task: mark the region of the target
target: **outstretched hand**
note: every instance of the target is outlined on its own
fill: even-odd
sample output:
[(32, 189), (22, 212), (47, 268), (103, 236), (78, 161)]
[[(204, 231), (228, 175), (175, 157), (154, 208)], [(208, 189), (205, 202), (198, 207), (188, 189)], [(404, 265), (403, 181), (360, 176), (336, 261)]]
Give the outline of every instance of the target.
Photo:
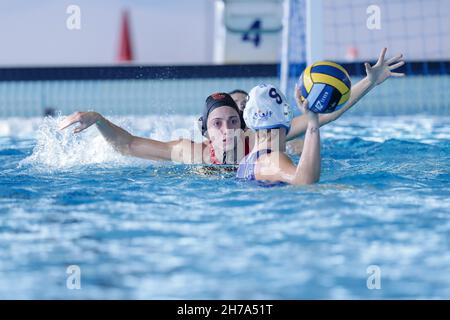
[(385, 60), (385, 55), (388, 48), (383, 48), (381, 52), (378, 60), (375, 65), (372, 66), (367, 62), (364, 64), (368, 80), (372, 83), (376, 85), (380, 84), (390, 77), (402, 77), (406, 75), (404, 73), (392, 72), (394, 70), (404, 65), (406, 63), (403, 59), (403, 55), (400, 54), (390, 59)]
[(73, 133), (78, 133), (84, 130), (92, 125), (98, 120), (100, 115), (96, 112), (75, 112), (63, 120), (59, 125), (59, 129), (62, 130), (70, 126), (75, 123), (79, 123), (80, 125), (74, 129)]

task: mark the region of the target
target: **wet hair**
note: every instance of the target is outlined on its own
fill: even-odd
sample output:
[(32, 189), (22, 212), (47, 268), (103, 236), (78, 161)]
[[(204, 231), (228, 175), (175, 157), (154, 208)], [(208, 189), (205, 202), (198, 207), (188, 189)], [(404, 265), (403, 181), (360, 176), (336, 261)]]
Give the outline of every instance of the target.
[(247, 96), (248, 96), (248, 93), (245, 91), (240, 89), (236, 89), (234, 90), (233, 90), (227, 93), (230, 95), (235, 94), (237, 93), (242, 94), (243, 94)]

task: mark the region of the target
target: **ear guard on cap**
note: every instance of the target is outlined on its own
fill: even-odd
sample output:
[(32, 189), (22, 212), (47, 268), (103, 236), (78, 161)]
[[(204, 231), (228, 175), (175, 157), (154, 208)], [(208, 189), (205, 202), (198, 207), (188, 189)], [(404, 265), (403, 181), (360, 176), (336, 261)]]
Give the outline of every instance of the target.
[(197, 121), (197, 124), (198, 128), (202, 134), (204, 136), (206, 132), (206, 128), (204, 128), (203, 123), (203, 116), (200, 116)]

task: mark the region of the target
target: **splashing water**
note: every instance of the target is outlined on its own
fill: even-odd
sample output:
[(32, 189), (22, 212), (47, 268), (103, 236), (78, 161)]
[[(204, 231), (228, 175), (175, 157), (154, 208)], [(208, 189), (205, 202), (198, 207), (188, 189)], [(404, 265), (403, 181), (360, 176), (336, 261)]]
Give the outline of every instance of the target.
[[(37, 170), (45, 171), (60, 170), (68, 170), (75, 167), (80, 166), (99, 164), (105, 167), (112, 167), (134, 165), (145, 165), (148, 161), (140, 160), (130, 157), (126, 157), (115, 151), (111, 145), (106, 142), (99, 132), (95, 129), (95, 125), (91, 127), (79, 134), (74, 134), (73, 129), (76, 125), (64, 130), (59, 130), (58, 125), (65, 117), (58, 117), (56, 118), (48, 117), (41, 121), (36, 134), (36, 144), (31, 155), (20, 162), (19, 167), (25, 166), (32, 167)], [(133, 120), (135, 125), (139, 128), (142, 136), (146, 135), (153, 139), (166, 140), (179, 137), (190, 138), (194, 137), (194, 127), (189, 128), (189, 122), (193, 123), (193, 121), (186, 121), (186, 117), (175, 117), (169, 122), (165, 122), (161, 121), (160, 117), (149, 117), (145, 118), (129, 119), (124, 118), (114, 119), (113, 117), (113, 122), (130, 131), (130, 120)], [(34, 119), (32, 123), (30, 120), (23, 120), (35, 127), (38, 121)], [(172, 134), (176, 129), (176, 135)], [(177, 123), (181, 125), (178, 128)]]
[[(409, 118), (363, 118), (345, 117), (321, 129), (323, 158), (321, 182), (315, 186), (266, 188), (235, 180), (232, 175), (199, 175), (189, 166), (139, 160), (121, 156), (108, 145), (94, 127), (74, 136), (70, 130), (59, 132), (57, 128), (58, 119), (1, 119), (0, 125), (0, 298), (67, 298), (221, 299), (364, 298), (450, 298), (450, 262), (449, 245), (450, 221), (450, 118), (413, 117)], [(136, 135), (168, 141), (174, 138), (173, 131), (182, 129), (187, 138), (194, 130), (195, 117), (169, 116), (164, 119), (157, 117), (128, 117), (111, 119)], [(82, 290), (68, 290), (65, 285), (68, 265), (78, 265), (81, 270)], [(381, 290), (369, 290), (367, 269), (377, 265), (381, 271)]]

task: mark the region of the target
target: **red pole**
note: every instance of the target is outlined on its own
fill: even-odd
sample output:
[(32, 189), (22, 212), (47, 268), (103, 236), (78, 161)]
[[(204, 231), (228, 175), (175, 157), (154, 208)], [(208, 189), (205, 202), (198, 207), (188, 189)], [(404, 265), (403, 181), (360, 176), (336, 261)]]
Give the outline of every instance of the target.
[(121, 62), (129, 62), (133, 60), (133, 53), (130, 34), (129, 21), (128, 11), (125, 10), (122, 12), (121, 23), (120, 39), (119, 50), (118, 61)]

